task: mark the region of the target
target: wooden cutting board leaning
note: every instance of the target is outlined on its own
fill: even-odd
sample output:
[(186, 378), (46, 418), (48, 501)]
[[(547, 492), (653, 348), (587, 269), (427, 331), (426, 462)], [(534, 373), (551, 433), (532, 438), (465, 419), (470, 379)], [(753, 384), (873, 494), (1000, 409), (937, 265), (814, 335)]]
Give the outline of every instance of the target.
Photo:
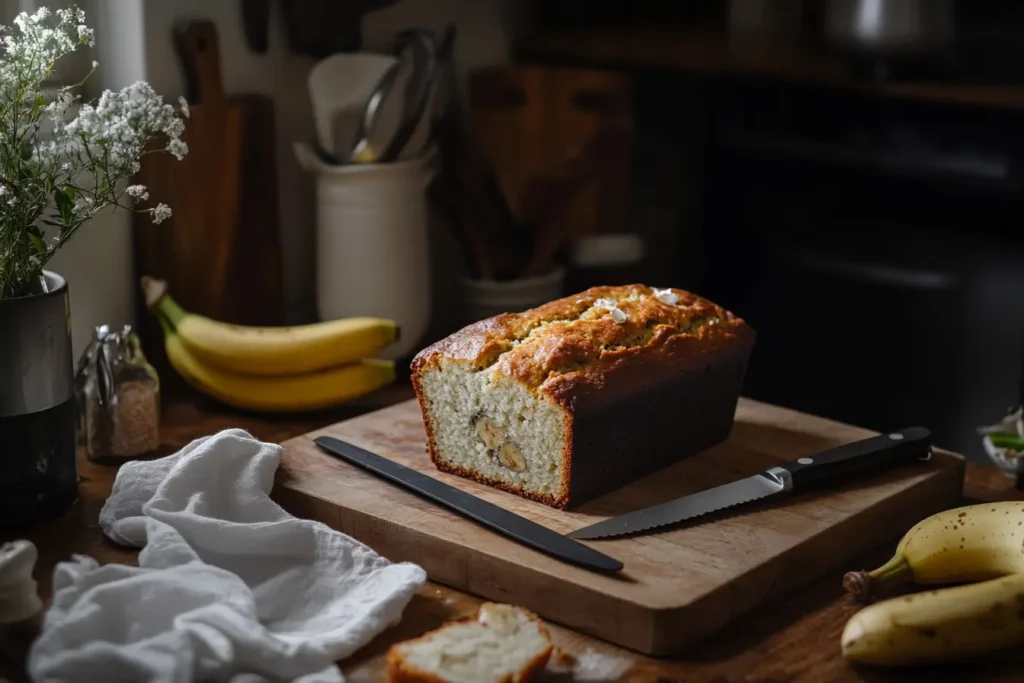
[(473, 129), (485, 153), (495, 168), (513, 210), (520, 215), (528, 211), (526, 192), (532, 180), (562, 165), (587, 144), (604, 127), (614, 125), (622, 134), (616, 145), (606, 147), (596, 166), (600, 170), (599, 177), (592, 179), (569, 201), (561, 221), (569, 224), (565, 232), (570, 237), (596, 232), (618, 232), (628, 229), (626, 212), (632, 148), (632, 89), (630, 76), (616, 71), (536, 65), (513, 65), (473, 69), (468, 76), (468, 102)]
[[(575, 239), (588, 234), (628, 232), (628, 191), (633, 141), (631, 77), (614, 71), (534, 65), (516, 65), (473, 69), (467, 77), (467, 107), (473, 135), (488, 164), (494, 168), (508, 207), (529, 233), (532, 251), (514, 275), (533, 278), (547, 272), (560, 252)], [(493, 275), (484, 270), (482, 277)], [(482, 225), (485, 233), (493, 232)]]
[[(166, 154), (144, 156), (136, 182), (146, 185), (152, 196), (172, 206), (173, 218), (154, 226), (147, 215), (137, 215), (133, 238), (136, 278), (145, 275), (167, 281), (182, 306), (193, 312), (235, 324), (272, 325), (284, 323), (283, 282), (279, 229), (273, 103), (268, 97), (254, 93), (226, 95), (222, 83), (216, 27), (209, 21), (196, 21), (177, 27), (174, 37), (186, 77), (190, 113), (183, 137), (190, 151), (181, 162)], [(174, 376), (167, 368), (159, 324), (146, 311), (141, 297), (137, 303), (143, 346), (164, 378)]]
[(930, 461), (834, 487), (740, 509), (697, 523), (646, 535), (588, 542), (592, 547), (625, 563), (618, 575), (603, 575), (570, 566), (497, 534), (434, 503), (322, 452), (312, 441), (319, 436), (333, 436), (389, 458), (559, 532), (568, 533), (598, 521), (755, 474), (781, 462), (874, 435), (871, 431), (741, 398), (732, 432), (725, 442), (572, 511), (562, 511), (435, 470), (428, 457), (420, 410), (413, 400), (321, 429), (283, 443), (284, 453), (273, 496), (294, 515), (316, 519), (363, 542), (392, 560), (418, 562), (436, 582), (491, 600), (518, 604), (549, 620), (651, 656), (673, 654), (720, 629), (749, 610), (842, 566), (870, 549), (896, 537), (926, 516), (955, 504), (961, 491), (965, 463), (961, 456), (936, 449)]

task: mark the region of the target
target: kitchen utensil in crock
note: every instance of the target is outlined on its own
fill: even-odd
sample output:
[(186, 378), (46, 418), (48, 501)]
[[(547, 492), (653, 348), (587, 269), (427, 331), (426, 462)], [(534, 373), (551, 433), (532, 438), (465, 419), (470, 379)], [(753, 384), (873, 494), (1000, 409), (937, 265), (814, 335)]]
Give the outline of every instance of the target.
[(398, 62), (393, 55), (366, 53), (337, 54), (320, 61), (313, 66), (307, 78), (307, 89), (311, 100), (317, 142), (323, 153), (335, 158), (337, 164), (347, 160), (357, 133), (366, 104), (377, 87), (383, 75)]
[(408, 77), (408, 73), (403, 73), (402, 64), (396, 60), (381, 77), (364, 106), (353, 143), (347, 155), (340, 157), (351, 163), (377, 163), (383, 161), (382, 156), (387, 149), (399, 128), (405, 106), (401, 81), (403, 75)]
[(424, 118), (431, 103), (437, 71), (437, 46), (432, 34), (422, 29), (408, 29), (397, 34), (394, 43), (393, 52), (408, 75), (400, 85), (404, 102), (401, 123), (380, 157), (380, 162), (386, 162), (403, 157), (413, 132)]

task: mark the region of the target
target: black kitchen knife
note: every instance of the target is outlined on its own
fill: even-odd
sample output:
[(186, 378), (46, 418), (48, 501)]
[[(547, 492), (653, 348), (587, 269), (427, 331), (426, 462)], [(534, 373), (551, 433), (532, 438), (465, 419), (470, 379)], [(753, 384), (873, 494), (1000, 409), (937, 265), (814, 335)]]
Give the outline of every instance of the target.
[(593, 539), (633, 534), (691, 519), (737, 505), (804, 490), (812, 486), (839, 482), (901, 464), (931, 459), (931, 433), (922, 427), (912, 427), (836, 447), (815, 455), (798, 458), (744, 479), (602, 521), (570, 533), (570, 538)]
[(623, 563), (552, 530), (398, 463), (336, 438), (323, 436), (313, 439), (315, 443), (326, 452), (345, 461), (375, 473), (433, 500), (465, 516), (526, 545), (570, 563), (604, 573), (619, 572), (623, 567)]

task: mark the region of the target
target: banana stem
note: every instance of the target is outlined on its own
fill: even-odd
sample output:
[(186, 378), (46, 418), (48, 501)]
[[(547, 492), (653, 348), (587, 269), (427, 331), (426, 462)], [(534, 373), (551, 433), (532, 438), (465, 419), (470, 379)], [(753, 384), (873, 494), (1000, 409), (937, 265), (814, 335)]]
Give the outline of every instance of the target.
[(874, 596), (887, 594), (900, 585), (913, 581), (913, 569), (903, 555), (897, 554), (882, 566), (870, 572), (860, 571), (850, 572), (845, 575), (843, 581), (843, 588), (861, 602), (870, 601)]
[(180, 324), (181, 320), (185, 317), (186, 313), (169, 295), (164, 295), (158, 303), (158, 309), (162, 316), (167, 318), (169, 323), (175, 328)]
[[(170, 324), (176, 329), (181, 320), (185, 317), (186, 313), (173, 299), (169, 294), (167, 283), (144, 275), (141, 279), (141, 285), (146, 298), (147, 307), (159, 317), (165, 316)], [(163, 319), (160, 324), (164, 324)]]
[(168, 290), (168, 285), (166, 281), (156, 279), (144, 274), (140, 280), (140, 285), (144, 295), (147, 308), (152, 309), (164, 295)]
[(175, 329), (172, 323), (166, 317), (161, 310), (156, 310), (154, 313), (165, 335), (171, 335), (175, 333)]

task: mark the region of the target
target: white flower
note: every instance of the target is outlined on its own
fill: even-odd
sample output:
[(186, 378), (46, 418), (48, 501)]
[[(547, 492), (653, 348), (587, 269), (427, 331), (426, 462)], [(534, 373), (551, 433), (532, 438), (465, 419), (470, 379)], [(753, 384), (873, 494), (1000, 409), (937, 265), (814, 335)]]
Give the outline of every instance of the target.
[(29, 16), (23, 12), (15, 19), (15, 23), (24, 29), (26, 25), (39, 23), (50, 15), (49, 8), (45, 7), (39, 7), (33, 15)]
[(167, 150), (179, 160), (182, 160), (188, 151), (187, 144), (179, 139), (176, 138), (172, 138), (167, 145)]
[(169, 138), (174, 139), (179, 137), (184, 131), (184, 122), (180, 119), (172, 116), (167, 122), (162, 131)]
[(99, 65), (98, 61), (94, 60), (91, 63), (92, 68), (97, 68)]
[(65, 126), (67, 149), (58, 150), (74, 156), (87, 153), (95, 158), (102, 158), (121, 175), (130, 175), (137, 171), (136, 165), (148, 141), (161, 132), (170, 138), (166, 149), (180, 159), (187, 153), (187, 147), (177, 139), (185, 127), (183, 123), (175, 114), (173, 107), (164, 103), (147, 82), (139, 81), (118, 92), (104, 91), (96, 105), (83, 105), (76, 118)]
[(50, 117), (54, 122), (58, 122), (62, 121), (75, 98), (71, 92), (66, 88), (62, 88), (55, 99), (46, 105), (46, 110)]
[(165, 204), (161, 203), (151, 210), (153, 217), (153, 223), (158, 224), (171, 217), (172, 213), (171, 209)]
[(183, 96), (179, 96), (178, 101), (182, 115), (186, 118), (190, 118), (190, 109), (187, 101)]
[(72, 21), (71, 12), (63, 9), (57, 12), (58, 22), (52, 27), (43, 22), (52, 14), (47, 8), (41, 7), (32, 15), (22, 12), (13, 20), (19, 32), (7, 31), (3, 38), (3, 58), (0, 62), (0, 91), (9, 93), (18, 85), (37, 84), (49, 78), (53, 63), (61, 57), (74, 50), (79, 43)]
[(144, 201), (148, 199), (149, 195), (146, 186), (139, 184), (127, 186), (126, 191), (130, 196), (138, 201)]
[[(160, 147), (180, 160), (189, 152), (182, 137), (190, 110), (183, 97), (176, 104), (166, 102), (143, 80), (116, 91), (105, 90), (94, 102), (77, 107), (79, 83), (60, 89), (52, 97), (43, 85), (53, 79), (55, 63), (84, 44), (94, 45), (94, 31), (86, 24), (85, 12), (77, 8), (51, 10), (43, 6), (33, 13), (20, 12), (9, 28), (0, 25), (0, 110), (8, 111), (0, 119), (0, 140), (27, 140), (26, 157), (20, 145), (0, 145), (0, 168), (17, 172), (17, 185), (0, 183), (0, 264), (0, 298), (23, 290), (34, 276), (30, 264), (17, 262), (24, 259), (12, 245), (22, 244), (27, 229), (41, 221), (56, 222), (64, 229), (76, 229), (100, 210), (119, 203), (119, 187), (137, 204), (149, 199), (148, 187), (131, 183), (131, 178), (139, 171), (142, 154)], [(155, 208), (146, 209), (156, 224), (171, 218), (171, 208), (154, 200)], [(88, 178), (83, 186), (62, 187), (65, 177)], [(72, 232), (65, 232), (65, 239), (46, 237), (46, 244), (55, 251)], [(47, 122), (44, 116), (53, 122), (44, 135), (34, 134)], [(50, 202), (56, 182), (58, 195)], [(39, 256), (38, 267), (46, 258)], [(92, 60), (93, 70), (100, 65)]]

